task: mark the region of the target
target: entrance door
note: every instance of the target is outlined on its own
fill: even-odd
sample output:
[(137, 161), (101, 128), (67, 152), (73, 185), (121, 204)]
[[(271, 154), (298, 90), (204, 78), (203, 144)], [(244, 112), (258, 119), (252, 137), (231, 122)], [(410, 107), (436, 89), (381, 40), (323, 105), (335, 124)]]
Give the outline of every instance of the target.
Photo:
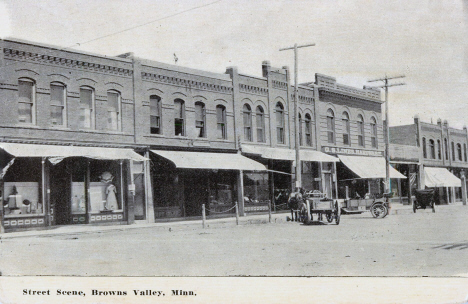
[(51, 169), (50, 173), (50, 193), (51, 209), (55, 218), (56, 225), (61, 225), (70, 224), (70, 214), (71, 212), (70, 207), (71, 195), (70, 190), (71, 178), (63, 164), (59, 164)]
[(208, 180), (207, 175), (199, 171), (196, 173), (189, 172), (185, 177), (185, 204), (186, 216), (202, 216), (202, 204), (207, 205), (208, 199)]

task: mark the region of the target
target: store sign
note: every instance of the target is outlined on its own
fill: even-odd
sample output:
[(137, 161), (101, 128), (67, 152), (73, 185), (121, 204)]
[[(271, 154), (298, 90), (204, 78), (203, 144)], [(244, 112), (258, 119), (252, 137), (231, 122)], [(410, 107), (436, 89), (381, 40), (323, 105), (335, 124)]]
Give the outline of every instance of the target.
[(322, 151), (326, 153), (333, 154), (343, 154), (350, 155), (369, 156), (384, 156), (383, 151), (364, 150), (358, 149), (349, 148), (333, 147), (322, 147)]

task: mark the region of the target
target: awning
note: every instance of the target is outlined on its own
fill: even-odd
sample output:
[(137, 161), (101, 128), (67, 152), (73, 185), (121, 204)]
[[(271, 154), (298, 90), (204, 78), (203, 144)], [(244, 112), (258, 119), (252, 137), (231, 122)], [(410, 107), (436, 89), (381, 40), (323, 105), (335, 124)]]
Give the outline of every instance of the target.
[(442, 168), (424, 167), (425, 186), (430, 187), (461, 187), (461, 180), (450, 172), (445, 168)]
[(229, 153), (219, 153), (197, 152), (173, 151), (150, 150), (155, 154), (165, 158), (175, 164), (176, 168), (195, 169), (210, 169), (233, 170), (258, 171), (267, 171), (266, 167), (262, 164), (239, 154)]
[[(247, 145), (243, 144), (242, 147), (242, 152), (250, 154), (256, 154), (261, 156), (266, 159), (283, 160), (296, 161), (296, 151), (293, 149), (276, 148), (260, 146)], [(339, 159), (319, 151), (312, 150), (308, 150), (300, 149), (300, 155), (301, 161), (327, 162), (338, 162)]]
[[(386, 172), (385, 167), (386, 163), (385, 158), (381, 157), (350, 156), (338, 155), (339, 158), (343, 163), (348, 168), (361, 178), (368, 179), (386, 178)], [(398, 178), (402, 179), (407, 178), (391, 166), (389, 167), (390, 178)]]
[(147, 159), (130, 149), (116, 148), (89, 147), (79, 146), (44, 145), (34, 144), (6, 143), (0, 143), (0, 149), (15, 157), (47, 157), (53, 163), (57, 163), (67, 157), (85, 157), (94, 159), (113, 160), (128, 159), (138, 161), (143, 161)]

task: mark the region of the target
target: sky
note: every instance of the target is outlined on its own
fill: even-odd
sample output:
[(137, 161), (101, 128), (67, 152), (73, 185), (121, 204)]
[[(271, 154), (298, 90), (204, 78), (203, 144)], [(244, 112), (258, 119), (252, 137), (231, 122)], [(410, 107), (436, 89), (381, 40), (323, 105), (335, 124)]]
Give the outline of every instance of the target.
[(178, 59), (177, 65), (223, 74), (228, 66), (237, 66), (242, 73), (261, 77), (261, 62), (268, 59), (273, 67), (289, 66), (294, 72), (293, 51), (278, 51), (282, 48), (314, 42), (317, 46), (299, 49), (299, 83), (315, 81), (315, 72), (332, 76), (340, 83), (357, 87), (380, 84), (366, 82), (380, 77), (405, 75), (405, 79), (396, 79), (394, 83), (405, 82), (404, 86), (389, 87), (389, 105), (390, 125), (411, 124), (416, 113), (423, 121), (436, 123), (438, 118), (449, 121), (450, 126), (460, 128), (468, 124), (468, 0), (241, 0), (41, 0), (0, 0), (0, 37), (10, 37), (111, 56), (133, 51), (137, 57), (174, 64), (174, 52)]

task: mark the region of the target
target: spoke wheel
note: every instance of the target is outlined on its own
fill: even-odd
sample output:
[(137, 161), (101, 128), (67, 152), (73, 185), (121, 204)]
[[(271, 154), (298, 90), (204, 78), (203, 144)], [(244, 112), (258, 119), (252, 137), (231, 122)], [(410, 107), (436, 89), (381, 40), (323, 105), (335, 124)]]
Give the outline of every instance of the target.
[(370, 210), (373, 217), (376, 218), (383, 218), (387, 215), (388, 211), (388, 209), (382, 204), (378, 203), (372, 205)]

